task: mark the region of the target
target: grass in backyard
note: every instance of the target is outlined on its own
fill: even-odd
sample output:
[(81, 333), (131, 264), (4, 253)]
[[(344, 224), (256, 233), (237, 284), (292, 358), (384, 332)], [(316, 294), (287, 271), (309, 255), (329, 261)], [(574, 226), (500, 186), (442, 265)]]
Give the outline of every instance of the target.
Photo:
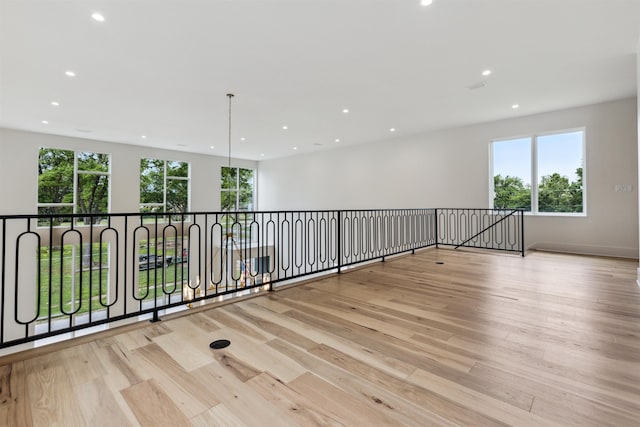
[[(40, 251), (39, 291), (38, 316), (43, 319), (73, 314), (80, 314), (105, 308), (115, 303), (115, 267), (109, 268), (109, 258), (108, 245), (104, 244), (101, 251), (100, 244), (92, 244), (91, 253), (83, 254), (79, 246), (67, 245), (63, 247), (42, 247)], [(187, 265), (174, 260), (180, 260), (183, 255), (180, 248), (176, 251), (176, 245), (166, 246), (164, 255), (156, 252), (162, 266), (157, 267), (155, 263), (129, 266), (126, 277), (126, 292), (130, 296), (134, 273), (137, 277), (137, 285), (133, 295), (138, 300), (154, 299), (163, 295), (181, 293), (184, 280), (187, 276)], [(153, 242), (149, 245), (147, 241), (141, 242), (139, 253), (145, 256), (149, 254), (155, 255), (156, 243), (161, 246), (161, 242)], [(121, 293), (124, 285), (117, 283)], [(169, 257), (172, 261), (169, 265), (167, 261)]]

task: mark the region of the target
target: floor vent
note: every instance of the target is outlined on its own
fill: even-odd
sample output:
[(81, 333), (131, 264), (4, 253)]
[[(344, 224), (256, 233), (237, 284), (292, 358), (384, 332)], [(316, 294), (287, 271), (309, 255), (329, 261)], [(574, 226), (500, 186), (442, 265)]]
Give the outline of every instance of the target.
[(230, 341), (228, 340), (223, 339), (221, 340), (217, 340), (210, 343), (209, 347), (213, 349), (222, 349), (227, 347), (230, 345)]

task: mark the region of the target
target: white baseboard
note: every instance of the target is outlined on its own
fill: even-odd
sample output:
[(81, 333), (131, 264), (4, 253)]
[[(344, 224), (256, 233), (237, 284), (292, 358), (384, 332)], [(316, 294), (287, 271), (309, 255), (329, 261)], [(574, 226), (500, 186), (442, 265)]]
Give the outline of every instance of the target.
[[(612, 247), (608, 246), (589, 245), (568, 243), (548, 242), (535, 242), (526, 249), (533, 249), (545, 251), (556, 252), (612, 257), (634, 259), (638, 259), (639, 253), (639, 248)], [(638, 279), (640, 281), (640, 270), (639, 268)]]

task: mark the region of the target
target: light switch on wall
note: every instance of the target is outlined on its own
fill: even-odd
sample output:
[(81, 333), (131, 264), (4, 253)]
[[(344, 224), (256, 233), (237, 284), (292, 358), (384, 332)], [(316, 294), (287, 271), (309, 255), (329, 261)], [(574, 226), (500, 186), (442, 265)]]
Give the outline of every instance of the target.
[(615, 185), (615, 192), (631, 192), (633, 188), (634, 187), (630, 184), (617, 184), (619, 185)]

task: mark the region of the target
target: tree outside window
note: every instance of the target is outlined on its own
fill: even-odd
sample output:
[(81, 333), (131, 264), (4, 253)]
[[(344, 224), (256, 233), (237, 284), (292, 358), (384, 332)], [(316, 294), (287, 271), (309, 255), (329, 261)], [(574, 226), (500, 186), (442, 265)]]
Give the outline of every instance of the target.
[[(221, 222), (224, 226), (227, 233), (231, 233), (234, 239), (246, 239), (248, 236), (248, 225), (254, 216), (250, 212), (254, 210), (254, 169), (222, 167), (221, 172), (221, 210), (228, 213), (221, 217)], [(240, 267), (239, 264), (237, 267), (239, 272)], [(238, 229), (237, 223), (241, 225)]]
[(493, 207), (497, 209), (522, 209), (526, 211), (531, 211), (532, 190), (531, 161), (531, 137), (501, 141), (496, 141), (492, 145), (494, 173), (493, 174), (493, 188), (494, 194)]
[(140, 212), (168, 212), (179, 213), (188, 212), (189, 208), (189, 165), (187, 162), (169, 161), (154, 159), (141, 159), (140, 166)]
[(221, 174), (221, 209), (226, 212), (251, 211), (254, 209), (254, 169), (249, 169), (222, 167)]
[(493, 172), (492, 177), (492, 204), (495, 209), (512, 209), (517, 208), (537, 214), (585, 214), (584, 159), (584, 130), (573, 131), (533, 136), (522, 138), (498, 141), (492, 143)]
[[(38, 215), (90, 214), (109, 213), (110, 156), (106, 154), (47, 148), (40, 148), (39, 153), (38, 176)], [(91, 224), (92, 220), (94, 224), (98, 223), (103, 219), (99, 216), (86, 217), (76, 219), (77, 223)], [(71, 222), (60, 217), (51, 220), (40, 219), (40, 225), (59, 225), (63, 222)]]

